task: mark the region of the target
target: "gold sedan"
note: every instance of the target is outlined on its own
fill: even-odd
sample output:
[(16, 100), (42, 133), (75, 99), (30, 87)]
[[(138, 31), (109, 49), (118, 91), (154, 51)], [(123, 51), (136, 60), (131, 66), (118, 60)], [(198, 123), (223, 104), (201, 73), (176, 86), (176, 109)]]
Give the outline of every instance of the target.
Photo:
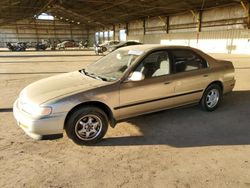
[(19, 97), (14, 104), (14, 115), (19, 125), (27, 134), (36, 139), (40, 139), (48, 135), (62, 134), (65, 129), (67, 134), (76, 144), (92, 144), (102, 139), (108, 129), (108, 125), (115, 127), (116, 123), (125, 119), (140, 115), (180, 106), (196, 103), (201, 105), (202, 109), (209, 111), (215, 110), (221, 102), (222, 95), (232, 90), (235, 84), (234, 73), (234, 68), (231, 62), (214, 59), (210, 56), (194, 48), (179, 46), (143, 45), (120, 48), (84, 69), (43, 79), (31, 84), (22, 90)]

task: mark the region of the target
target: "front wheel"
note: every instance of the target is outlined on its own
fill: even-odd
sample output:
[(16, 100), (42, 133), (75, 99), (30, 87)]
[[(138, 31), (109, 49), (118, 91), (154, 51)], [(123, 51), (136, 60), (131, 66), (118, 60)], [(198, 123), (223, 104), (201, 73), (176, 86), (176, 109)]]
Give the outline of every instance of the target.
[(81, 145), (88, 145), (93, 144), (97, 142), (103, 138), (107, 131), (108, 127), (108, 120), (107, 116), (101, 109), (94, 107), (89, 106), (91, 107), (85, 107), (76, 111), (72, 113), (68, 120), (67, 120), (65, 129), (68, 137), (73, 140), (76, 144)]
[(107, 48), (106, 47), (102, 47), (102, 53), (107, 51)]
[(222, 88), (217, 84), (213, 84), (207, 87), (209, 88), (206, 89), (200, 102), (202, 109), (206, 111), (214, 111), (219, 105), (222, 99)]

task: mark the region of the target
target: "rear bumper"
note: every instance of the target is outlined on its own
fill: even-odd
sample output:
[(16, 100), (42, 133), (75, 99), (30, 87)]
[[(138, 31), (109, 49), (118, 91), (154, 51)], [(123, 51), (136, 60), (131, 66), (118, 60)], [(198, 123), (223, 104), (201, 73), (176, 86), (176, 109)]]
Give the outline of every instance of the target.
[(235, 85), (236, 81), (234, 78), (233, 80), (227, 81), (226, 80), (223, 84), (223, 92), (224, 94), (232, 91)]
[(23, 112), (17, 108), (17, 102), (15, 102), (13, 108), (13, 113), (19, 127), (20, 127), (24, 130), (26, 134), (35, 139), (40, 139), (45, 135), (50, 135), (59, 134), (63, 133), (64, 121), (66, 116), (67, 115), (63, 113), (37, 119), (29, 116), (29, 115)]

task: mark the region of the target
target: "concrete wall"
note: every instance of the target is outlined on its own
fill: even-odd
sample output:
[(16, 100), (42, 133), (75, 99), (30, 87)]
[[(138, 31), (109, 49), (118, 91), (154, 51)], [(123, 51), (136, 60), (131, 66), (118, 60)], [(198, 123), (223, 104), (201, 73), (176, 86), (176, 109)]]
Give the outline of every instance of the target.
[[(128, 40), (134, 40), (149, 44), (181, 45), (185, 45), (190, 46), (201, 49), (206, 52), (221, 53), (225, 53), (246, 54), (250, 53), (250, 31), (247, 27), (247, 22), (246, 13), (240, 4), (235, 6), (217, 8), (208, 10), (202, 12), (200, 32), (199, 29), (199, 25), (198, 20), (201, 16), (196, 12), (172, 16), (169, 17), (169, 25), (167, 26), (166, 22), (162, 22), (163, 17), (159, 18), (153, 18), (148, 19), (145, 29), (146, 31), (145, 35), (134, 33), (129, 32)], [(160, 33), (156, 34), (155, 32), (150, 31), (153, 24), (156, 27)]]
[(77, 41), (86, 40), (88, 37), (92, 43), (93, 41), (95, 31), (88, 31), (83, 29), (75, 24), (71, 24), (62, 22), (58, 20), (51, 21), (43, 20), (22, 20), (11, 24), (0, 26), (0, 47), (5, 47), (6, 42), (36, 42), (40, 41), (44, 39), (53, 41), (64, 40), (69, 40), (69, 39)]
[(157, 34), (152, 34), (141, 36), (128, 36), (129, 40), (134, 40), (142, 42), (146, 44), (153, 44), (176, 45), (184, 45), (193, 47), (201, 49), (205, 52), (216, 53), (222, 53), (245, 54), (250, 54), (250, 31), (246, 29), (241, 30), (216, 31), (193, 32), (193, 33), (188, 32), (178, 33), (161, 34), (155, 35)]
[[(162, 16), (146, 18), (145, 20), (137, 20), (127, 23), (127, 40), (134, 40), (142, 42), (146, 44), (155, 44), (178, 45), (186, 45), (198, 48), (206, 52), (223, 53), (230, 53), (245, 54), (250, 53), (250, 31), (248, 28), (248, 15), (240, 3), (236, 5), (210, 9), (203, 11), (202, 13), (191, 11), (181, 14), (169, 16)], [(120, 29), (126, 28), (126, 26), (120, 24), (115, 26), (116, 32), (116, 39), (118, 39)]]

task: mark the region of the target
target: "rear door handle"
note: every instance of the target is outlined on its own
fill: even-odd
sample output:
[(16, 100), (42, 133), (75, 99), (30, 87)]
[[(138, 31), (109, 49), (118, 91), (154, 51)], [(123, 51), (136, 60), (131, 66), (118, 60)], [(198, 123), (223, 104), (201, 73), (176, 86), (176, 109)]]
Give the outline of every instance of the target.
[(208, 75), (206, 74), (204, 75), (202, 76), (204, 77), (208, 77)]

